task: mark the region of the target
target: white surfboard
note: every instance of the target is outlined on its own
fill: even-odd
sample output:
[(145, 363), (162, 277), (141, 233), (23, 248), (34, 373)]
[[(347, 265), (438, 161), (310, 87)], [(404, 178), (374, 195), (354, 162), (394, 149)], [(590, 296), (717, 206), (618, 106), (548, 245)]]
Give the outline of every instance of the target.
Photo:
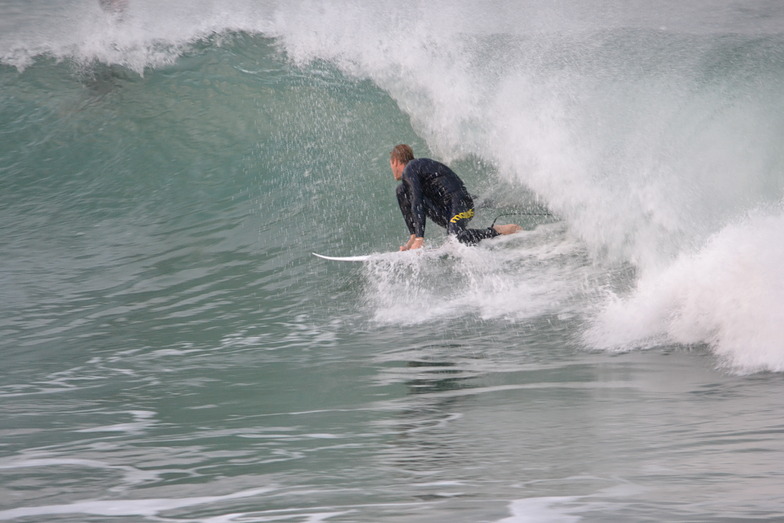
[(373, 255), (362, 255), (341, 257), (331, 256), (322, 255), (317, 253), (311, 253), (315, 256), (323, 259), (332, 261), (353, 262), (364, 262), (369, 260), (373, 258)]
[(400, 256), (421, 256), (425, 253), (432, 255), (441, 253), (441, 249), (437, 248), (435, 249), (420, 249), (405, 251), (378, 252), (366, 255), (344, 256), (328, 256), (313, 252), (313, 255), (322, 259), (333, 261), (350, 262), (365, 262), (375, 260), (393, 260)]

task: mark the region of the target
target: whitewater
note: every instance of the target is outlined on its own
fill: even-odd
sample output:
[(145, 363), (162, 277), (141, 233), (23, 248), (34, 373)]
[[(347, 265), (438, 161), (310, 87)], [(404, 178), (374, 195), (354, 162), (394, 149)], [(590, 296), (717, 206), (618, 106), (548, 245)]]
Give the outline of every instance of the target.
[[(600, 308), (584, 338), (590, 347), (620, 350), (669, 343), (710, 345), (725, 363), (739, 371), (784, 370), (782, 317), (783, 281), (777, 269), (784, 260), (776, 241), (782, 230), (783, 159), (778, 137), (784, 121), (773, 109), (782, 101), (777, 85), (783, 71), (778, 12), (773, 4), (761, 7), (757, 17), (745, 16), (740, 5), (695, 4), (685, 8), (672, 4), (618, 6), (602, 2), (568, 7), (501, 3), (490, 9), (449, 9), (444, 5), (411, 4), (409, 16), (385, 17), (384, 5), (366, 6), (352, 16), (350, 6), (305, 4), (278, 16), (275, 33), (296, 63), (325, 59), (353, 76), (368, 78), (391, 94), (432, 149), (445, 159), (472, 153), (497, 167), (501, 178), (523, 185), (565, 221), (595, 259), (630, 263), (640, 272), (632, 293), (611, 296)], [(575, 21), (589, 14), (587, 23)]]
[[(784, 10), (775, 2), (428, 2), (227, 0), (169, 1), (9, 0), (0, 4), (0, 242), (0, 349), (6, 362), (0, 385), (0, 521), (704, 521), (779, 520), (781, 478), (784, 351), (784, 112)], [(423, 253), (394, 253), (407, 235), (396, 203), (387, 154), (397, 142), (454, 167), (475, 196), (478, 228), (498, 220), (519, 223), (526, 231), (468, 248), (429, 224)], [(366, 264), (343, 264), (316, 259), (311, 252), (333, 255), (380, 254)]]

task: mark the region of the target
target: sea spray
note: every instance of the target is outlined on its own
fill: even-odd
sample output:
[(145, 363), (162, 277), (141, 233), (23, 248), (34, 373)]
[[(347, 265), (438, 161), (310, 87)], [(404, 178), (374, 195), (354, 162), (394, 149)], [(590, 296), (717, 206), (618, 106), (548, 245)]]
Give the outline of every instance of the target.
[(740, 372), (784, 371), (784, 309), (780, 306), (784, 292), (784, 280), (781, 276), (781, 268), (784, 263), (784, 246), (780, 240), (784, 224), (784, 214), (780, 212), (758, 213), (723, 229), (709, 240), (704, 248), (693, 254), (683, 255), (661, 273), (641, 277), (630, 297), (611, 301), (597, 318), (595, 324), (584, 333), (587, 344), (592, 347), (627, 350), (631, 348), (677, 344), (690, 346), (708, 343), (728, 368)]
[(565, 319), (580, 316), (586, 293), (591, 294), (604, 285), (604, 272), (591, 265), (583, 245), (565, 233), (563, 223), (542, 225), (521, 234), (486, 241), (478, 246), (465, 246), (452, 239), (435, 241), (421, 252), (392, 253), (363, 267), (366, 302), (374, 312), (374, 320), (384, 324), (422, 324), (470, 318), (505, 321), (510, 323), (525, 323), (544, 316), (554, 315)]
[[(660, 321), (640, 320), (639, 334), (628, 335), (629, 321), (613, 326), (612, 304), (630, 300), (662, 312), (656, 293), (644, 290), (662, 277), (680, 272), (686, 260), (710, 260), (718, 238), (734, 235), (742, 219), (781, 200), (784, 189), (784, 150), (779, 143), (784, 126), (780, 85), (784, 70), (784, 42), (778, 30), (782, 15), (768, 5), (749, 7), (741, 3), (636, 5), (622, 9), (612, 2), (566, 3), (500, 2), (491, 9), (468, 2), (404, 2), (392, 7), (382, 2), (170, 2), (132, 1), (120, 17), (102, 10), (97, 2), (64, 2), (55, 7), (33, 8), (0, 34), (0, 61), (22, 73), (53, 60), (75, 64), (77, 71), (109, 65), (140, 75), (182, 67), (183, 60), (225, 45), (231, 55), (244, 37), (270, 39), (281, 59), (301, 68), (305, 77), (318, 78), (319, 63), (351, 80), (370, 81), (387, 94), (409, 119), (416, 134), (390, 132), (387, 140), (373, 140), (373, 168), (384, 168), (383, 155), (396, 141), (425, 141), (416, 151), (453, 164), (474, 157), (490, 168), (459, 173), (482, 190), (501, 183), (515, 199), (532, 199), (548, 208), (566, 224), (557, 242), (572, 245), (576, 266), (590, 267), (588, 281), (537, 267), (524, 268), (539, 277), (537, 288), (569, 286), (582, 291), (580, 314), (588, 326), (587, 347), (629, 347), (629, 340), (708, 344), (734, 365), (745, 367), (744, 358), (726, 358), (727, 334), (734, 322), (727, 314), (714, 314), (714, 327), (676, 336)], [(527, 304), (537, 292), (515, 284), (525, 280), (512, 265), (506, 289), (490, 281), (473, 287), (472, 303), (484, 304), (479, 315), (517, 314), (508, 291)], [(754, 272), (754, 265), (740, 264), (726, 294), (742, 293), (742, 279), (757, 280), (777, 298), (777, 276), (770, 271)], [(760, 337), (754, 368), (779, 368), (779, 341), (775, 333)], [(264, 77), (264, 59), (248, 55), (236, 72)], [(741, 227), (750, 238), (774, 234), (752, 218)], [(394, 209), (380, 216), (365, 208), (352, 220), (398, 220)], [(330, 132), (329, 119), (320, 117), (314, 102), (314, 136)], [(389, 132), (390, 119), (361, 123), (362, 129), (379, 129)], [(750, 322), (760, 328), (775, 321), (761, 310)], [(754, 259), (766, 259), (760, 243), (748, 246)], [(610, 276), (593, 280), (595, 266)], [(483, 276), (470, 273), (468, 281), (481, 281)], [(350, 171), (341, 186), (356, 178)], [(293, 140), (302, 148), (306, 135)], [(593, 323), (594, 310), (605, 310)], [(360, 231), (350, 230), (355, 243)]]
[[(360, 30), (346, 34), (332, 11), (320, 12), (337, 32), (321, 33), (318, 27), (325, 20), (297, 19), (301, 23), (282, 38), (294, 58), (302, 62), (316, 58), (329, 59), (350, 75), (368, 76), (392, 95), (441, 159), (450, 160), (472, 153), (496, 165), (499, 178), (528, 187), (583, 240), (594, 260), (607, 264), (628, 263), (637, 269), (641, 286), (665, 273), (678, 272), (684, 259), (710, 260), (713, 254), (707, 244), (746, 214), (779, 201), (784, 193), (784, 157), (779, 138), (784, 125), (779, 84), (784, 72), (784, 41), (777, 34), (724, 34), (720, 15), (709, 25), (663, 22), (656, 13), (644, 12), (625, 18), (617, 13), (610, 23), (584, 26), (556, 23), (538, 31), (524, 24), (513, 28), (490, 12), (471, 24), (471, 10), (463, 5), (447, 10), (443, 17), (420, 5), (416, 18), (370, 29), (377, 35), (372, 45), (358, 45), (371, 34)], [(647, 343), (707, 343), (735, 368), (779, 369), (781, 351), (778, 333), (757, 337), (757, 357), (744, 358), (741, 345), (729, 342), (737, 320), (716, 310), (710, 328), (688, 330), (688, 335), (669, 337), (666, 328), (642, 315), (637, 326)], [(764, 281), (776, 300), (778, 274), (741, 264), (726, 291), (718, 281), (716, 290), (743, 299), (743, 279)], [(631, 327), (627, 322), (613, 326), (606, 313), (596, 320), (605, 327), (599, 337), (595, 326), (585, 338), (589, 347), (615, 346), (611, 340)], [(749, 321), (761, 329), (775, 323), (774, 310), (763, 306)], [(642, 306), (658, 310), (656, 294), (641, 294)], [(504, 301), (493, 285), (487, 284), (485, 298)], [(601, 293), (588, 292), (585, 299), (593, 302)], [(745, 231), (754, 238), (754, 222), (748, 223)], [(524, 301), (532, 297), (521, 290), (518, 299)], [(715, 306), (706, 293), (705, 309)], [(494, 33), (491, 20), (506, 33)], [(611, 302), (623, 297), (610, 290)], [(593, 323), (586, 303), (587, 325)]]

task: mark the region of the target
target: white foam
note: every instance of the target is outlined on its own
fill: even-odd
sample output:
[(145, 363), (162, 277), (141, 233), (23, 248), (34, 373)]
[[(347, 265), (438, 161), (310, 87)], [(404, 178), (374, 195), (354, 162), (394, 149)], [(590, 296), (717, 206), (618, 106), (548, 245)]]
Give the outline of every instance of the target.
[(84, 433), (101, 432), (119, 432), (131, 434), (136, 434), (141, 433), (149, 429), (156, 423), (155, 419), (155, 412), (149, 411), (142, 411), (137, 410), (128, 412), (135, 419), (132, 422), (93, 427), (77, 430), (76, 432)]
[(97, 460), (64, 457), (42, 453), (30, 453), (22, 456), (17, 456), (0, 461), (0, 470), (12, 470), (31, 468), (50, 468), (59, 469), (63, 467), (75, 467), (91, 469), (98, 469), (116, 472), (123, 476), (122, 487), (116, 487), (111, 490), (122, 490), (129, 486), (150, 482), (158, 478), (164, 472), (158, 471), (143, 470), (132, 466), (114, 465)]
[(0, 511), (0, 520), (46, 516), (57, 516), (71, 514), (85, 514), (95, 516), (118, 517), (155, 517), (166, 511), (200, 505), (218, 503), (231, 500), (261, 495), (274, 490), (267, 488), (257, 488), (220, 496), (210, 496), (183, 498), (154, 498), (127, 500), (87, 500), (67, 504), (32, 507), (22, 507), (8, 510)]
[(365, 265), (366, 298), (375, 320), (382, 323), (416, 324), (463, 316), (519, 321), (553, 312), (562, 312), (570, 308), (570, 300), (576, 289), (595, 269), (586, 262), (581, 246), (568, 236), (559, 224), (503, 238), (486, 240), (476, 247), (463, 246), (452, 239), (420, 256), (396, 256)]
[(781, 271), (784, 264), (784, 244), (781, 240), (784, 229), (784, 214), (751, 217), (739, 224), (726, 227), (718, 233), (698, 252), (681, 256), (664, 271), (643, 276), (630, 296), (618, 297), (608, 304), (585, 335), (587, 343), (592, 347), (621, 350), (671, 343), (687, 344), (708, 344), (728, 367), (737, 372), (784, 371), (784, 278)]
[(510, 516), (497, 521), (497, 523), (571, 523), (580, 521), (581, 517), (571, 514), (577, 510), (566, 505), (572, 503), (580, 499), (575, 497), (537, 497), (515, 500), (509, 504)]

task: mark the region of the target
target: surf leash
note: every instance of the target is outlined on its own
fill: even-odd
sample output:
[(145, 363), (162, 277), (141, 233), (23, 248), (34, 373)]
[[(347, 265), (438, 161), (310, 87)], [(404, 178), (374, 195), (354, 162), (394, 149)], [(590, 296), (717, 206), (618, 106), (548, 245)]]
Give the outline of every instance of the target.
[(536, 213), (538, 212), (511, 212), (509, 213), (504, 213), (497, 216), (493, 221), (490, 227), (491, 228), (493, 227), (498, 219), (505, 216), (548, 216), (553, 217), (552, 213), (546, 212)]

